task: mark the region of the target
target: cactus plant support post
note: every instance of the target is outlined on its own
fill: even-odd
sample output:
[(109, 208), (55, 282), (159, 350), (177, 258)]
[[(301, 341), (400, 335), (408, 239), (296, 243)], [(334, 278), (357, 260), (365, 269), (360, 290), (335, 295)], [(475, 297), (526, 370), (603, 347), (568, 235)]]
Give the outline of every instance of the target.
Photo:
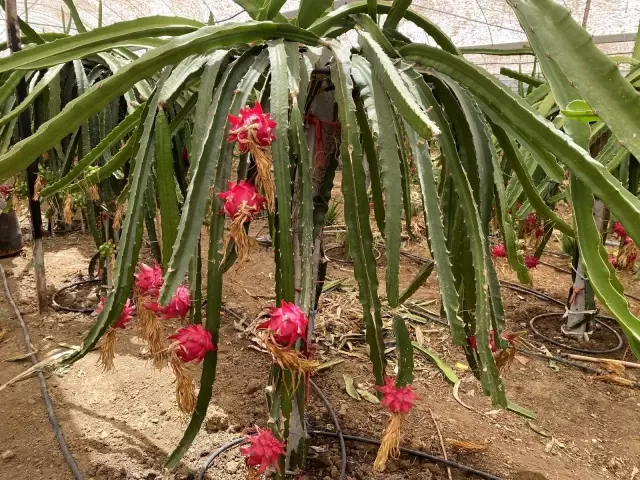
[[(39, 199), (35, 198), (35, 187), (38, 171), (38, 157), (26, 169), (26, 178), (33, 247), (33, 259), (38, 309), (39, 315), (45, 310), (47, 302), (46, 291), (46, 284), (43, 247), (42, 242), (42, 227), (41, 208)], [(18, 22), (16, 0), (7, 0), (5, 8), (7, 37), (11, 52), (15, 53), (21, 50), (20, 32)], [(31, 133), (31, 119), (29, 109), (27, 109), (19, 115), (19, 132), (22, 139), (29, 137)], [(23, 77), (17, 86), (16, 95), (18, 105), (27, 97), (27, 88), (26, 81)]]

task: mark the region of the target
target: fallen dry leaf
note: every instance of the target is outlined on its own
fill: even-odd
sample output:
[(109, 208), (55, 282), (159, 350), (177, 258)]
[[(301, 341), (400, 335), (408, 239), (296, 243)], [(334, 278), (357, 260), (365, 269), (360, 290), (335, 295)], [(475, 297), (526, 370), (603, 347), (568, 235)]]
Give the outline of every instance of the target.
[(520, 355), (515, 355), (515, 357), (514, 357), (521, 365), (525, 366), (531, 361), (528, 358)]
[(446, 439), (447, 443), (455, 450), (461, 453), (477, 453), (486, 450), (489, 446), (486, 444), (478, 444), (466, 441), (451, 439)]

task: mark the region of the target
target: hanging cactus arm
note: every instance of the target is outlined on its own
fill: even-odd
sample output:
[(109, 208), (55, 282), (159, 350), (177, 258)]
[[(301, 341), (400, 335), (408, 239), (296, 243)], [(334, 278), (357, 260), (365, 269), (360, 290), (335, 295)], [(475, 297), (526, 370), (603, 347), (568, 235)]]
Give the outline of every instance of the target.
[(158, 103), (159, 89), (170, 73), (171, 69), (166, 67), (154, 94), (143, 113), (145, 120), (140, 139), (140, 144), (137, 155), (130, 190), (127, 211), (122, 230), (119, 251), (116, 260), (114, 276), (114, 289), (107, 297), (105, 305), (84, 341), (82, 348), (65, 362), (72, 363), (80, 359), (90, 352), (111, 325), (117, 321), (129, 297), (135, 269), (142, 241), (142, 217), (145, 189), (151, 169), (152, 157), (152, 144), (151, 139), (154, 129), (154, 122)]
[(276, 219), (278, 227), (275, 234), (279, 236), (278, 267), (276, 274), (280, 276), (281, 298), (287, 301), (294, 301), (294, 279), (291, 213), (292, 175), (290, 165), (288, 140), (289, 120), (289, 85), (286, 50), (283, 41), (274, 41), (269, 43), (268, 49), (271, 68), (271, 116), (276, 123), (275, 132), (276, 140), (272, 143), (273, 166), (277, 199), (277, 208)]
[(162, 247), (163, 269), (166, 270), (176, 238), (180, 216), (178, 202), (176, 194), (176, 182), (174, 176), (174, 165), (170, 131), (167, 116), (160, 104), (156, 118), (155, 139), (155, 161), (157, 176), (157, 192), (161, 218)]
[(640, 109), (640, 97), (629, 81), (625, 79), (617, 65), (603, 52), (596, 46), (590, 34), (574, 20), (569, 11), (552, 0), (508, 0), (529, 38), (534, 37), (538, 40), (539, 49), (534, 48), (538, 57), (544, 56), (550, 58), (562, 73), (571, 86), (583, 97), (614, 134), (636, 157), (640, 157), (640, 126), (637, 120)]
[(372, 234), (369, 222), (369, 208), (366, 190), (361, 148), (355, 115), (355, 106), (352, 96), (351, 64), (348, 49), (336, 41), (331, 41), (329, 45), (336, 59), (331, 71), (333, 81), (336, 86), (336, 97), (341, 127), (341, 156), (343, 164), (342, 189), (345, 205), (345, 217), (349, 242), (354, 262), (354, 270), (360, 293), (359, 299), (363, 307), (366, 337), (370, 350), (370, 356), (377, 385), (383, 385), (386, 362), (384, 355), (384, 344), (382, 336), (382, 321), (380, 311), (380, 302), (377, 291), (378, 285), (372, 243)]
[(531, 109), (529, 105), (479, 68), (473, 66), (464, 60), (437, 49), (423, 45), (410, 45), (400, 50), (406, 58), (425, 66), (434, 68), (449, 76), (471, 92), (479, 102), (483, 110), (491, 120), (519, 138), (528, 138), (526, 149), (545, 155), (551, 153), (563, 161), (573, 174), (582, 180), (592, 192), (606, 204), (614, 215), (619, 218), (631, 236), (635, 240), (640, 242), (640, 201), (621, 186), (619, 180), (612, 175), (583, 149), (578, 146), (565, 134), (556, 129), (553, 125)]
[(385, 231), (387, 267), (386, 274), (386, 289), (389, 305), (393, 308), (397, 308), (399, 293), (399, 266), (402, 228), (402, 198), (403, 192), (401, 183), (400, 158), (398, 152), (398, 143), (403, 140), (396, 137), (395, 129), (391, 128), (395, 121), (395, 114), (384, 88), (377, 78), (373, 76), (372, 81), (374, 101), (378, 121), (374, 125), (383, 127), (374, 132), (374, 137), (376, 141), (384, 194), (385, 218)]
[(384, 52), (381, 47), (368, 32), (360, 31), (359, 36), (360, 42), (364, 55), (371, 64), (373, 72), (381, 82), (399, 112), (403, 117), (422, 138), (428, 139), (439, 134), (439, 129), (426, 113), (415, 101), (411, 93), (404, 84), (392, 61)]
[(137, 128), (143, 108), (139, 107), (133, 113), (129, 115), (121, 122), (93, 149), (89, 152), (63, 177), (51, 185), (44, 188), (41, 193), (41, 197), (45, 198), (63, 190), (68, 186), (85, 171), (87, 167), (91, 165), (109, 150), (116, 145), (128, 134), (136, 128)]
[(492, 130), (504, 152), (504, 156), (511, 166), (522, 186), (525, 194), (536, 211), (544, 218), (554, 223), (557, 229), (563, 233), (571, 237), (575, 236), (574, 229), (569, 225), (552, 210), (541, 197), (531, 177), (523, 165), (518, 152), (512, 141), (504, 130), (497, 125), (492, 124)]
[[(203, 27), (192, 33), (174, 38), (164, 45), (151, 49), (136, 60), (129, 63), (113, 75), (93, 86), (85, 93), (67, 104), (61, 113), (47, 122), (31, 136), (19, 142), (8, 152), (0, 157), (0, 177), (8, 177), (24, 169), (31, 159), (53, 147), (63, 137), (83, 124), (86, 119), (99, 112), (114, 99), (125, 93), (136, 83), (142, 79), (150, 77), (167, 64), (173, 64), (193, 54), (202, 53), (242, 43), (247, 43), (268, 38), (285, 38), (307, 44), (315, 45), (318, 40), (315, 35), (292, 25), (263, 22), (258, 25), (252, 23), (244, 24), (230, 24)], [(39, 46), (22, 52), (35, 51)]]
[[(160, 295), (160, 304), (166, 304), (182, 281), (195, 247), (206, 212), (206, 200), (209, 196), (209, 191), (220, 156), (220, 152), (226, 143), (225, 128), (236, 88), (255, 60), (255, 50), (249, 50), (226, 69), (209, 106), (210, 110), (205, 118), (207, 125), (202, 129), (196, 128), (195, 132), (201, 140), (201, 146), (194, 148), (190, 170), (191, 178), (181, 217), (169, 267), (165, 273), (165, 279)], [(215, 66), (209, 73), (213, 76), (216, 71)], [(217, 58), (215, 62), (222, 62), (224, 58)], [(201, 100), (206, 103), (206, 96)]]
[[(466, 172), (461, 162), (453, 160), (457, 157), (452, 134), (440, 105), (436, 101), (430, 89), (426, 87), (417, 89), (426, 109), (431, 107), (431, 112), (443, 133), (438, 137), (443, 150), (447, 168), (451, 175), (460, 200), (460, 204), (469, 237), (473, 267), (475, 272), (476, 322), (476, 335), (478, 342), (478, 354), (482, 363), (481, 378), (484, 387), (491, 397), (495, 405), (506, 406), (504, 386), (500, 380), (499, 373), (489, 347), (489, 331), (491, 327), (491, 312), (486, 289), (486, 255), (488, 250), (486, 237), (482, 232), (480, 216)], [(464, 343), (466, 345), (466, 337)]]
[(395, 29), (398, 27), (400, 21), (404, 16), (411, 4), (413, 0), (394, 0), (394, 1), (388, 14), (384, 24), (384, 28)]

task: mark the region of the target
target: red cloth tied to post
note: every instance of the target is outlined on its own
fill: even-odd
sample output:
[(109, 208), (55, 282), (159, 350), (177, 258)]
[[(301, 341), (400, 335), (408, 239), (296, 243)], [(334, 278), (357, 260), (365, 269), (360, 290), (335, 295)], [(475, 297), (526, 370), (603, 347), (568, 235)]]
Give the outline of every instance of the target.
[(341, 126), (339, 122), (334, 122), (324, 121), (313, 115), (305, 115), (305, 121), (307, 125), (313, 125), (315, 129), (315, 154), (316, 166), (323, 169), (325, 165), (324, 148), (323, 127), (326, 126), (332, 128), (337, 129)]

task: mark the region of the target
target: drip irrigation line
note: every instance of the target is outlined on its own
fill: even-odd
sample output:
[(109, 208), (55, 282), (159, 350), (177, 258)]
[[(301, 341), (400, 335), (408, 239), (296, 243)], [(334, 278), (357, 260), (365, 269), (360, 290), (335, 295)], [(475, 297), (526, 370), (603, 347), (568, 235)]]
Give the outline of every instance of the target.
[(72, 312), (81, 313), (91, 313), (95, 311), (95, 308), (78, 308), (68, 307), (60, 304), (57, 300), (57, 296), (62, 292), (77, 286), (82, 285), (94, 283), (99, 283), (102, 281), (99, 279), (91, 279), (93, 280), (80, 281), (67, 286), (60, 289), (55, 292), (52, 297), (52, 305), (57, 308), (61, 310)]
[(340, 480), (344, 480), (346, 475), (347, 459), (345, 442), (343, 433), (336, 414), (330, 402), (317, 385), (311, 380), (308, 381), (315, 392), (321, 399), (332, 418), (336, 431), (337, 438), (339, 439), (341, 458)]
[[(329, 252), (336, 250), (340, 248), (344, 248), (343, 245), (338, 245), (325, 249), (325, 257), (331, 261), (336, 263), (347, 264), (353, 264), (353, 260), (340, 259), (333, 257), (329, 256)], [(374, 256), (376, 261), (380, 259), (382, 255), (381, 251), (377, 248), (373, 246)]]
[(532, 318), (529, 323), (531, 329), (535, 335), (552, 344), (567, 350), (583, 353), (600, 354), (612, 353), (621, 349), (624, 344), (622, 337), (614, 328), (601, 321), (599, 316), (595, 316), (595, 321), (613, 333), (617, 339), (617, 344), (615, 347), (607, 349), (590, 349), (575, 347), (568, 345), (550, 338), (543, 334), (536, 328), (535, 324), (539, 319), (543, 318), (563, 315), (563, 313), (552, 312), (539, 315)]
[(223, 445), (215, 451), (210, 454), (206, 459), (205, 463), (198, 473), (198, 480), (204, 480), (206, 472), (209, 467), (217, 457), (229, 450), (246, 442), (246, 437), (240, 437), (229, 442)]
[[(75, 460), (69, 450), (55, 415), (49, 395), (43, 373), (37, 370), (37, 375), (39, 382), (42, 397), (44, 401), (49, 419), (55, 434), (61, 451), (72, 473), (75, 480), (83, 480), (83, 477), (79, 470)], [(11, 305), (22, 328), (27, 350), (30, 354), (30, 358), (31, 362), (34, 366), (38, 364), (38, 359), (32, 349), (29, 331), (14, 301), (9, 288), (4, 268), (0, 264), (0, 271), (7, 299)]]
[[(421, 451), (400, 447), (400, 451), (404, 453), (428, 460), (432, 462), (441, 464), (455, 468), (465, 472), (470, 473), (487, 480), (504, 480), (503, 478), (495, 476), (489, 473), (483, 472), (451, 460), (445, 460), (444, 458), (431, 455)], [(343, 435), (345, 440), (354, 441), (379, 446), (381, 442), (378, 440), (362, 437), (350, 435)], [(337, 434), (333, 432), (330, 432), (314, 430), (309, 432), (311, 436), (319, 436), (337, 438)]]
[(570, 270), (554, 265), (550, 263), (545, 262), (541, 260), (539, 260), (539, 262), (540, 264), (554, 269), (563, 273), (569, 274), (573, 273)]

